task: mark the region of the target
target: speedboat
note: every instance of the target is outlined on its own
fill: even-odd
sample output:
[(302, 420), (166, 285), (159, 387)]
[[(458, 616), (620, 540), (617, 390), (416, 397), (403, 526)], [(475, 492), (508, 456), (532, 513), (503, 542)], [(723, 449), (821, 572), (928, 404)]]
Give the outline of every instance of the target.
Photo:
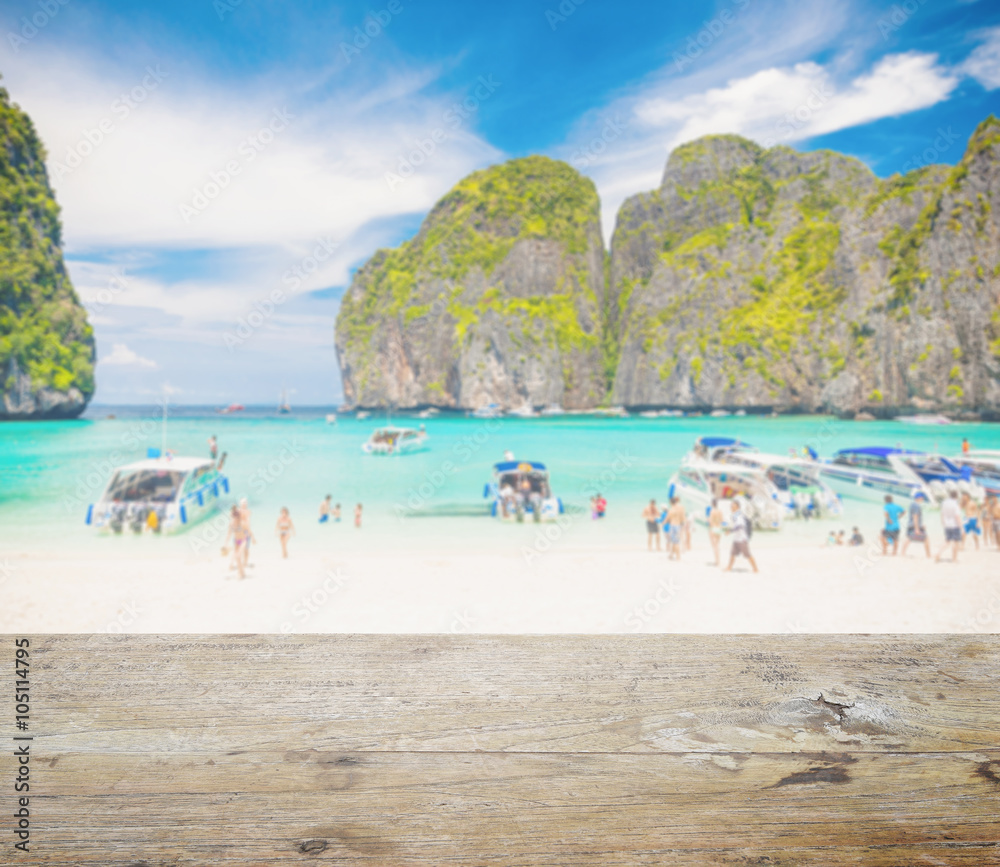
[(592, 411), (592, 414), (599, 417), (616, 418), (629, 418), (629, 412), (622, 406), (612, 406), (614, 407), (599, 408)]
[(786, 508), (779, 500), (777, 489), (762, 468), (716, 461), (690, 454), (683, 461), (681, 467), (669, 482), (668, 497), (678, 496), (703, 521), (714, 500), (721, 512), (724, 526), (730, 527), (733, 501), (739, 501), (742, 511), (758, 530), (780, 530), (786, 515)]
[(503, 412), (498, 403), (492, 403), (480, 407), (471, 413), (471, 417), (481, 419), (493, 419), (502, 417)]
[(428, 407), (417, 414), (417, 418), (425, 420), (433, 418), (440, 414), (440, 410), (435, 407)]
[(555, 521), (564, 511), (562, 500), (552, 494), (549, 482), (549, 474), (545, 465), (537, 462), (512, 460), (498, 463), (493, 467), (493, 480), (484, 486), (484, 498), (492, 500), (491, 516), (523, 522), (527, 514), (536, 522)]
[(772, 497), (784, 507), (786, 517), (801, 517), (836, 516), (842, 514), (843, 506), (840, 496), (820, 478), (820, 466), (815, 462), (798, 457), (763, 453), (749, 444), (732, 437), (701, 437), (696, 442), (692, 455), (718, 463), (731, 464), (760, 469), (774, 490), (770, 492)]
[(539, 415), (529, 403), (525, 403), (522, 407), (512, 410), (508, 413), (510, 416), (518, 418), (535, 418)]
[(938, 414), (918, 414), (920, 415), (902, 416), (897, 416), (894, 420), (898, 422), (916, 425), (948, 425), (953, 423), (951, 419), (946, 416)]
[(240, 412), (246, 410), (243, 404), (233, 403), (224, 408), (217, 409), (216, 412), (220, 414), (231, 414), (236, 412)]
[(540, 414), (546, 417), (554, 417), (566, 415), (566, 411), (558, 404), (550, 404), (543, 409)]
[(712, 411), (709, 415), (713, 418), (721, 418), (728, 417), (732, 414), (728, 411), (720, 408)]
[(182, 530), (198, 522), (219, 508), (222, 498), (229, 493), (229, 479), (218, 470), (216, 462), (208, 459), (188, 457), (161, 456), (159, 449), (148, 449), (147, 459), (122, 466), (117, 468), (99, 500), (88, 507), (85, 523), (102, 531), (120, 534), (126, 527), (139, 534), (145, 529), (168, 533)]
[(376, 455), (390, 455), (407, 454), (424, 450), (427, 446), (427, 435), (422, 425), (419, 430), (405, 427), (388, 426), (375, 430), (362, 448), (365, 453)]
[(325, 419), (327, 424), (334, 425), (338, 424), (338, 418), (336, 413), (331, 413), (326, 415)]
[(362, 410), (358, 410), (356, 413), (356, 420), (361, 421), (367, 420), (371, 415), (370, 411)]
[(836, 490), (844, 496), (879, 501), (889, 495), (911, 498), (920, 492), (932, 503), (939, 503), (954, 489), (979, 498), (983, 490), (971, 480), (971, 471), (963, 473), (962, 469), (944, 458), (902, 448), (877, 446), (845, 449), (836, 452), (831, 459), (820, 464), (820, 475)]
[(1000, 496), (1000, 450), (972, 450), (957, 457), (951, 458), (951, 462), (965, 471), (966, 467), (971, 472), (972, 480), (977, 483), (988, 493)]

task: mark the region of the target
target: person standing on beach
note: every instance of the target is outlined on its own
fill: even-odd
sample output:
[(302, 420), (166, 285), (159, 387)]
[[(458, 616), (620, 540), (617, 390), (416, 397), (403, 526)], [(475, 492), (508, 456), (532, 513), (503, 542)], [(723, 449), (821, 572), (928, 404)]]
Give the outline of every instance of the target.
[(961, 446), (961, 450), (963, 455), (969, 454), (971, 447), (969, 442), (967, 438), (963, 438)]
[(657, 552), (661, 549), (659, 524), (658, 522), (659, 512), (655, 499), (652, 499), (642, 512), (642, 516), (646, 523), (647, 535), (647, 550), (653, 551), (654, 538)]
[(958, 551), (962, 541), (962, 511), (958, 499), (958, 491), (952, 491), (942, 504), (940, 512), (941, 521), (945, 532), (945, 542), (936, 558), (936, 562), (940, 562), (945, 551), (950, 544), (952, 551), (952, 562), (957, 562)]
[(233, 505), (230, 512), (230, 520), (223, 549), (223, 554), (227, 553), (228, 543), (232, 540), (232, 556), (229, 569), (237, 568), (239, 579), (245, 578), (244, 552), (243, 550), (246, 538), (240, 511), (238, 505)]
[(319, 517), (318, 522), (321, 524), (326, 523), (330, 520), (332, 495), (326, 495), (319, 508)]
[(210, 458), (213, 462), (218, 458), (218, 445), (216, 436), (214, 434), (209, 437), (208, 443), (210, 456)]
[(671, 560), (680, 560), (681, 554), (681, 543), (686, 517), (685, 511), (678, 496), (673, 496), (670, 501), (670, 507), (667, 513), (667, 522), (669, 526), (667, 537), (667, 545), (668, 555)]
[(354, 510), (354, 524), (356, 528), (360, 529), (362, 525), (362, 511), (363, 507), (361, 503), (358, 503)]
[(912, 499), (908, 512), (908, 524), (906, 534), (906, 539), (903, 544), (901, 555), (905, 556), (910, 543), (923, 544), (928, 558), (933, 557), (926, 528), (923, 519), (923, 508), (922, 503), (928, 499), (924, 493), (918, 491)]
[(715, 560), (714, 566), (721, 566), (720, 553), (720, 547), (723, 519), (722, 511), (718, 506), (718, 501), (714, 498), (707, 514), (709, 537)]
[(993, 538), (997, 547), (1000, 548), (1000, 497), (994, 497), (993, 503), (989, 518), (992, 522)]
[(962, 510), (964, 515), (963, 538), (963, 548), (965, 538), (972, 536), (975, 542), (977, 551), (980, 547), (979, 540), (979, 536), (983, 534), (979, 524), (981, 509), (979, 505), (967, 492), (962, 495)]
[(249, 567), (249, 551), (251, 542), (255, 542), (255, 538), (252, 532), (251, 525), (251, 511), (249, 507), (247, 498), (243, 497), (240, 502), (240, 517), (244, 533), (243, 556), (244, 567)]
[(283, 507), (276, 524), (276, 531), (279, 537), (282, 550), (282, 555), (284, 559), (288, 559), (288, 548), (287, 550), (288, 539), (295, 534), (295, 529), (287, 507)]
[(750, 551), (749, 544), (750, 531), (749, 520), (741, 509), (739, 499), (732, 500), (731, 531), (733, 539), (730, 560), (724, 571), (731, 572), (737, 556), (744, 556), (750, 563), (754, 573), (758, 573), (758, 567)]
[(885, 524), (881, 539), (883, 556), (887, 555), (889, 545), (891, 545), (893, 557), (898, 553), (898, 549), (900, 530), (899, 518), (905, 511), (902, 507), (895, 503), (891, 495), (886, 495), (884, 511)]
[(334, 522), (339, 524), (341, 521), (341, 514), (342, 512), (340, 503), (337, 503), (334, 508), (332, 513)]

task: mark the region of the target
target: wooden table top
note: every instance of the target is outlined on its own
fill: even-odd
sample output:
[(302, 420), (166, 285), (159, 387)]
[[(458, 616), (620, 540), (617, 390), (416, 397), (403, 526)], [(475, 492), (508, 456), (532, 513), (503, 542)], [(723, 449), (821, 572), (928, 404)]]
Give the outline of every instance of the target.
[[(918, 865), (1000, 865), (1000, 639), (996, 636), (343, 636), (63, 636), (31, 637), (32, 834), (30, 854), (12, 850), (12, 765), (2, 764), (0, 864), (153, 867), (161, 865), (602, 865), (748, 865), (906, 867)], [(11, 709), (0, 728), (13, 734)]]

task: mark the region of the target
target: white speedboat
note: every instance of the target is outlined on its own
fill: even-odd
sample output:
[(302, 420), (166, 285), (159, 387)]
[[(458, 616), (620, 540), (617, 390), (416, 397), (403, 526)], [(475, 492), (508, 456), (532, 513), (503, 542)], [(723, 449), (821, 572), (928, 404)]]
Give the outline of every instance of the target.
[(723, 418), (728, 417), (732, 414), (730, 412), (724, 409), (716, 409), (709, 413), (710, 417), (715, 418)]
[(495, 419), (503, 416), (503, 412), (499, 404), (493, 403), (482, 406), (470, 413), (471, 417), (481, 419)]
[(185, 457), (161, 456), (159, 449), (149, 449), (147, 459), (117, 468), (99, 500), (88, 507), (86, 523), (102, 531), (121, 534), (126, 528), (138, 533), (147, 530), (170, 533), (182, 530), (198, 522), (218, 509), (223, 497), (229, 494), (229, 479), (219, 471), (215, 462), (208, 459)]
[(763, 453), (749, 444), (731, 437), (702, 437), (697, 440), (692, 455), (720, 463), (732, 464), (760, 469), (773, 487), (771, 496), (785, 508), (785, 517), (803, 517), (836, 516), (842, 514), (843, 506), (840, 495), (820, 478), (820, 467), (816, 462), (793, 456)]
[(326, 415), (325, 419), (327, 424), (334, 425), (338, 424), (338, 418), (335, 413), (331, 413)]
[(628, 411), (622, 406), (612, 406), (614, 407), (599, 408), (592, 411), (592, 414), (599, 417), (616, 418), (630, 418)]
[(1000, 450), (972, 450), (950, 460), (964, 471), (966, 467), (971, 474), (972, 480), (976, 482), (988, 493), (1000, 496)]
[(434, 418), (440, 414), (440, 410), (435, 407), (430, 407), (423, 410), (417, 414), (417, 418), (424, 420)]
[(424, 450), (427, 446), (427, 434), (422, 425), (420, 429), (391, 426), (375, 429), (362, 448), (365, 453), (375, 455), (399, 455), (412, 453)]
[(512, 410), (508, 413), (509, 416), (517, 418), (536, 418), (539, 414), (530, 404), (525, 403), (522, 407)]
[(546, 417), (554, 417), (566, 415), (566, 411), (559, 404), (550, 404), (543, 409), (540, 414)]
[(670, 480), (668, 497), (679, 496), (688, 508), (692, 510), (699, 520), (704, 520), (714, 500), (722, 513), (723, 525), (729, 528), (732, 514), (732, 501), (738, 500), (744, 513), (758, 530), (780, 530), (786, 515), (786, 509), (778, 498), (778, 491), (761, 468), (714, 461), (699, 456), (689, 455), (684, 460), (680, 469)]
[(971, 473), (966, 473), (946, 459), (896, 447), (875, 447), (841, 449), (830, 460), (820, 463), (820, 474), (832, 487), (844, 496), (879, 501), (887, 494), (911, 499), (918, 492), (923, 493), (931, 503), (939, 503), (952, 490), (969, 493), (978, 498), (982, 490), (971, 481)]
[(951, 419), (945, 416), (938, 414), (918, 414), (920, 415), (902, 416), (898, 416), (893, 420), (903, 423), (917, 425), (949, 425), (953, 423)]
[(371, 415), (370, 411), (361, 410), (356, 411), (356, 419), (359, 421), (363, 421), (368, 419)]
[(553, 495), (549, 482), (549, 474), (545, 465), (537, 462), (512, 460), (498, 463), (493, 468), (493, 480), (484, 486), (484, 498), (491, 500), (491, 515), (509, 520), (524, 521), (529, 514), (534, 522), (554, 521), (565, 511), (561, 499)]

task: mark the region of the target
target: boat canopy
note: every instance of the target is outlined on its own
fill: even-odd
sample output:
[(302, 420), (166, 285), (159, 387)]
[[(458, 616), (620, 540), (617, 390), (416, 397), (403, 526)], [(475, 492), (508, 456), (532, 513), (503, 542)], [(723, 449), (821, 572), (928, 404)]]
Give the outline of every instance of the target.
[(894, 455), (916, 455), (921, 454), (921, 452), (893, 447), (885, 447), (877, 446), (875, 447), (867, 447), (843, 449), (836, 452), (837, 456), (859, 455), (884, 458)]
[(733, 447), (752, 448), (750, 444), (742, 441), (737, 438), (718, 436), (705, 436), (698, 438), (697, 442), (709, 448)]
[(494, 471), (498, 473), (520, 472), (524, 473), (533, 472), (547, 472), (545, 465), (541, 463), (528, 461), (507, 461), (498, 463), (494, 467)]

